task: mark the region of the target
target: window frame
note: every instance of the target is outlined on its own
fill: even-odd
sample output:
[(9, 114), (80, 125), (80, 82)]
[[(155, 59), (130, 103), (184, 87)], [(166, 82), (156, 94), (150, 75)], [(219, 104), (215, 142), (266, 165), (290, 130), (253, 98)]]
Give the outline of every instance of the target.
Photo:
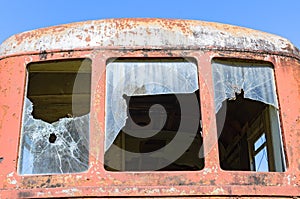
[[(93, 64), (93, 60), (87, 57), (77, 57), (75, 58), (59, 58), (48, 60), (31, 61), (26, 63), (25, 72), (25, 84), (24, 88), (25, 88), (23, 96), (22, 109), (22, 115), (20, 125), (20, 133), (18, 151), (18, 159), (16, 167), (17, 169), (17, 173), (22, 176), (32, 176), (53, 175), (74, 174), (79, 173), (83, 173), (88, 171), (90, 164), (89, 155), (90, 157), (90, 147), (91, 147), (89, 138), (87, 139), (88, 143), (88, 147), (87, 160), (87, 167), (85, 170), (69, 172), (61, 172), (63, 173), (55, 172), (46, 172), (30, 173), (22, 172), (22, 165), (23, 159), (22, 161), (23, 153), (22, 155), (24, 149), (22, 143), (24, 138), (24, 129), (25, 115), (26, 107), (25, 109), (26, 103), (26, 99), (30, 99), (28, 97), (29, 72), (30, 74), (29, 67), (32, 65), (47, 64), (51, 65), (52, 64), (61, 64), (63, 69), (64, 64), (67, 62), (72, 63), (70, 62), (77, 61), (82, 64), (86, 60), (90, 63), (87, 63), (89, 71), (80, 72), (85, 74), (89, 74), (90, 83), (88, 83), (90, 88), (89, 93), (89, 98), (88, 103), (89, 109), (88, 113), (80, 116), (72, 117), (75, 119), (86, 115), (90, 115), (92, 107), (92, 79), (93, 71), (92, 73)], [(57, 122), (61, 119), (68, 118), (67, 114), (65, 117), (60, 117), (59, 120), (52, 122), (51, 123), (40, 118), (33, 117), (36, 121), (40, 120), (45, 123), (52, 125), (52, 124)], [(88, 122), (88, 128), (87, 137), (90, 137), (91, 131), (91, 121), (89, 117)], [(60, 70), (62, 71), (56, 71), (56, 73), (62, 73), (60, 74), (69, 73), (75, 73), (71, 69), (70, 71), (66, 71)], [(52, 142), (51, 143), (50, 138), (53, 133), (52, 131), (49, 138), (49, 143), (52, 144), (56, 141)], [(45, 70), (44, 74), (49, 72), (50, 73), (54, 71), (49, 70)], [(80, 70), (79, 69), (75, 74), (78, 74)], [(33, 116), (33, 109), (30, 115)], [(33, 102), (30, 103), (34, 106)], [(72, 99), (73, 97), (73, 91), (72, 93)], [(34, 163), (32, 161), (32, 166)]]
[[(197, 91), (193, 93), (183, 93), (186, 94), (193, 94), (197, 95), (199, 101), (198, 100), (200, 111), (199, 109), (200, 120), (199, 125), (200, 129), (202, 127), (202, 123), (201, 116), (202, 116), (201, 109), (201, 99), (200, 89), (198, 61), (197, 57), (191, 56), (186, 57), (184, 56), (152, 56), (148, 57), (130, 56), (122, 56), (120, 60), (116, 61), (122, 63), (122, 59), (125, 62), (131, 61), (139, 63), (145, 63), (149, 62), (156, 61), (160, 63), (164, 63), (164, 62), (168, 63), (168, 61), (176, 63), (179, 62), (193, 63), (197, 68), (197, 73), (198, 91), (198, 95)], [(162, 171), (142, 170), (128, 170), (124, 169), (125, 167), (125, 161), (121, 161), (122, 165), (120, 166), (125, 170), (118, 171), (114, 171), (103, 169), (107, 172), (121, 173), (132, 172), (136, 173), (143, 172), (143, 173), (148, 172), (197, 172), (202, 171), (205, 167), (205, 156), (203, 159), (203, 164), (204, 164), (203, 168), (196, 170), (166, 170)], [(110, 57), (106, 59), (106, 68), (109, 63), (115, 62), (114, 61), (114, 60), (119, 58)], [(124, 143), (125, 145), (125, 137), (123, 133), (119, 140), (123, 146)], [(124, 151), (123, 151), (121, 159), (123, 160), (124, 158)], [(105, 102), (105, 111), (107, 108), (107, 102)], [(107, 92), (107, 82), (105, 82), (106, 86), (106, 88), (105, 92)], [(203, 137), (201, 134), (202, 140), (202, 146), (200, 147), (203, 147)], [(105, 115), (105, 124), (106, 122), (106, 113)], [(106, 138), (104, 135), (104, 143)], [(103, 162), (103, 167), (105, 167), (104, 163)], [(163, 60), (162, 62), (159, 60)], [(106, 152), (105, 150), (104, 155)]]
[[(268, 165), (269, 169), (268, 173), (273, 172), (279, 173), (280, 172), (287, 172), (287, 160), (285, 152), (284, 136), (281, 123), (282, 123), (280, 115), (280, 109), (273, 111), (274, 113), (271, 112), (271, 105), (268, 105), (267, 110), (263, 110), (263, 112), (260, 116), (263, 120), (263, 126), (266, 130), (266, 145), (268, 156), (268, 160), (274, 160), (272, 161), (268, 161)], [(224, 56), (215, 56), (211, 58), (211, 66), (215, 62), (229, 62), (245, 64), (246, 63), (251, 63), (256, 64), (254, 63), (269, 65), (272, 67), (274, 78), (275, 87), (274, 94), (277, 98), (279, 104), (279, 99), (277, 85), (274, 63), (269, 61), (256, 59), (251, 59), (247, 57), (228, 57)], [(251, 170), (247, 171), (239, 170), (231, 169), (233, 170), (226, 169), (222, 169), (222, 170), (226, 172), (230, 171), (241, 172), (241, 171), (246, 172), (255, 172), (255, 162), (253, 159), (254, 149), (253, 145), (256, 140), (255, 139), (259, 138), (261, 134), (258, 132), (255, 133), (255, 135), (249, 135), (249, 126), (244, 126), (242, 131), (242, 135), (246, 133), (247, 137), (249, 158), (250, 166)], [(274, 136), (271, 129), (273, 129), (276, 128), (275, 137), (277, 144), (280, 144), (280, 149), (281, 157), (277, 154), (273, 154), (276, 147), (272, 140)], [(271, 122), (271, 117), (275, 118), (274, 121)], [(222, 149), (218, 146), (218, 151)], [(215, 117), (218, 115), (215, 113)], [(259, 129), (255, 130), (259, 132)], [(214, 89), (214, 82), (213, 87)]]
[[(29, 56), (25, 55), (12, 60), (5, 64), (8, 74), (11, 65), (21, 70), (13, 76), (4, 77), (7, 81), (12, 80), (20, 87), (20, 93), (16, 92), (18, 103), (7, 101), (11, 112), (16, 113), (16, 117), (6, 116), (16, 124), (9, 128), (11, 134), (2, 138), (2, 143), (10, 143), (7, 147), (9, 158), (5, 158), (1, 163), (2, 167), (6, 168), (7, 180), (3, 182), (3, 186), (7, 187), (9, 193), (17, 197), (21, 195), (36, 197), (41, 196), (46, 197), (56, 195), (60, 197), (66, 196), (66, 189), (70, 195), (83, 193), (87, 196), (105, 196), (117, 187), (120, 192), (114, 192), (115, 196), (125, 196), (129, 189), (132, 195), (139, 197), (143, 195), (175, 195), (179, 193), (195, 195), (228, 195), (235, 194), (240, 195), (245, 193), (249, 196), (256, 196), (260, 195), (271, 196), (275, 194), (282, 195), (289, 188), (288, 196), (298, 195), (297, 178), (292, 177), (298, 175), (298, 166), (292, 154), (297, 151), (294, 147), (300, 139), (290, 132), (295, 132), (291, 121), (295, 119), (295, 110), (290, 110), (290, 101), (285, 97), (296, 97), (297, 93), (290, 91), (297, 90), (297, 83), (291, 78), (287, 80), (297, 63), (292, 59), (268, 54), (259, 54), (251, 52), (213, 51), (170, 49), (153, 49), (149, 50), (145, 49), (98, 49), (94, 52), (88, 50), (72, 51), (47, 51), (48, 55), (47, 60), (66, 59), (73, 57), (79, 57), (84, 58), (89, 57), (93, 60), (92, 87), (92, 103), (91, 111), (94, 117), (91, 123), (91, 135), (90, 139), (92, 150), (90, 154), (90, 160), (92, 164), (88, 171), (82, 173), (42, 175), (28, 175), (22, 176), (18, 175), (17, 168), (19, 145), (18, 139), (10, 139), (20, 136), (20, 123), (22, 116), (21, 112), (25, 81), (24, 63), (36, 62), (40, 61), (39, 52)], [(202, 107), (203, 131), (206, 159), (204, 170), (188, 172), (134, 172), (112, 173), (102, 169), (103, 161), (103, 151), (96, 147), (103, 144), (103, 130), (105, 87), (105, 63), (107, 58), (124, 56), (129, 57), (157, 57), (158, 55), (166, 57), (187, 55), (196, 58), (199, 68), (200, 98), (200, 102)], [(215, 123), (214, 105), (212, 101), (211, 59), (216, 58), (228, 58), (232, 58), (268, 61), (274, 65), (277, 88), (280, 106), (279, 115), (282, 132), (283, 149), (287, 166), (285, 172), (270, 172), (261, 174), (251, 171), (225, 171), (220, 168), (218, 153), (218, 146), (215, 142), (217, 135)], [(40, 190), (47, 187), (47, 193)], [(74, 184), (78, 185), (74, 191)], [(286, 83), (291, 87), (286, 88)], [(3, 125), (8, 125), (4, 120)], [(228, 188), (218, 189), (223, 186)]]
[[(274, 157), (273, 146), (272, 148), (273, 144), (271, 137), (272, 133), (270, 130), (271, 121), (269, 117), (268, 116), (268, 112), (270, 111), (270, 107), (268, 106), (267, 108), (263, 110), (262, 114), (257, 117), (252, 123), (253, 124), (249, 126), (247, 134), (248, 134), (248, 145), (249, 149), (250, 167), (252, 171), (256, 171), (256, 167), (255, 156), (262, 150), (266, 147), (268, 163), (268, 170), (270, 170), (266, 172), (271, 172), (276, 170), (274, 162), (275, 162)], [(264, 133), (265, 137), (265, 142), (261, 145), (255, 151), (255, 146), (256, 140), (257, 142)], [(263, 121), (262, 122), (259, 126), (255, 124), (260, 122), (259, 121)]]

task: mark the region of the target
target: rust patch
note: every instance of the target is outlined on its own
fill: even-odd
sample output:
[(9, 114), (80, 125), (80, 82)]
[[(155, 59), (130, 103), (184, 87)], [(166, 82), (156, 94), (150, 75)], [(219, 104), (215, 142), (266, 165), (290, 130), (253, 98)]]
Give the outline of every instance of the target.
[(27, 198), (35, 196), (34, 195), (32, 192), (28, 191), (21, 191), (23, 192), (19, 192), (18, 195), (19, 198)]
[(2, 107), (2, 117), (0, 121), (0, 129), (2, 129), (3, 122), (7, 113), (7, 112), (9, 108), (8, 106), (4, 105)]
[(47, 58), (47, 54), (46, 50), (42, 50), (39, 55), (40, 60), (46, 60)]
[(82, 40), (82, 36), (80, 35), (75, 36), (80, 40)]
[(170, 183), (171, 181), (171, 184), (178, 185), (196, 185), (196, 183), (191, 181), (188, 179), (186, 179), (182, 176), (176, 176), (172, 177), (166, 177), (165, 180), (166, 183)]
[[(276, 82), (278, 86), (278, 92), (282, 122), (285, 150), (289, 165), (287, 172), (270, 172), (266, 174), (243, 171), (224, 171), (219, 168), (218, 155), (218, 148), (214, 148), (207, 156), (205, 160), (205, 170), (194, 172), (183, 172), (179, 171), (171, 172), (129, 172), (111, 173), (104, 170), (101, 161), (103, 150), (101, 146), (104, 137), (105, 117), (104, 109), (105, 105), (105, 78), (93, 83), (94, 91), (97, 87), (95, 100), (92, 100), (91, 114), (98, 115), (91, 119), (91, 134), (90, 169), (83, 173), (73, 173), (61, 175), (46, 175), (20, 176), (15, 172), (18, 155), (18, 149), (20, 130), (20, 117), (22, 109), (20, 105), (23, 102), (11, 100), (16, 99), (21, 100), (24, 86), (25, 73), (16, 73), (15, 71), (24, 70), (24, 60), (29, 58), (23, 55), (1, 59), (1, 79), (8, 85), (1, 85), (2, 89), (7, 89), (5, 97), (1, 98), (0, 117), (0, 137), (0, 146), (4, 146), (5, 154), (1, 154), (0, 161), (0, 197), (6, 198), (59, 197), (111, 197), (119, 198), (124, 197), (155, 197), (168, 198), (185, 197), (190, 198), (202, 196), (217, 198), (223, 198), (235, 196), (242, 197), (291, 197), (299, 195), (300, 164), (299, 160), (299, 128), (300, 122), (299, 111), (300, 106), (295, 99), (299, 99), (300, 83), (299, 79), (300, 63), (292, 59), (284, 59), (278, 56), (245, 52), (218, 51), (208, 52), (194, 51), (192, 55), (189, 51), (173, 50), (135, 50), (130, 47), (126, 49), (94, 51), (93, 60), (94, 67), (93, 74), (95, 80), (105, 67), (106, 58), (126, 56), (140, 57), (145, 56), (151, 57), (178, 56), (196, 57), (199, 63), (199, 73), (205, 74), (206, 85), (200, 83), (202, 93), (203, 111), (204, 137), (209, 133), (215, 133), (207, 130), (210, 122), (214, 122), (214, 114), (212, 110), (213, 102), (205, 86), (212, 87), (210, 58), (217, 57), (263, 60), (273, 62), (276, 74)], [(70, 57), (89, 57), (92, 53), (79, 48), (73, 52), (64, 51), (52, 52), (47, 49), (48, 59), (66, 59)], [(36, 55), (30, 55), (31, 61), (37, 62), (41, 60), (38, 51)], [(194, 32), (191, 36), (198, 37), (200, 33)], [(200, 77), (200, 82), (204, 82), (204, 78)], [(144, 47), (151, 49), (151, 45)], [(168, 25), (172, 28), (172, 22)], [(20, 92), (17, 88), (21, 88)]]
[[(7, 56), (24, 52), (36, 52), (36, 49), (46, 49), (48, 51), (64, 49), (68, 50), (76, 48), (84, 48), (91, 47), (95, 48), (108, 47), (117, 47), (142, 48), (149, 46), (161, 49), (167, 48), (183, 48), (220, 49), (260, 52), (289, 55), (300, 59), (299, 50), (286, 39), (278, 36), (247, 28), (224, 24), (191, 20), (150, 19), (108, 19), (104, 20), (99, 20), (75, 23), (58, 26), (39, 29), (15, 35), (4, 42), (1, 46), (3, 50), (0, 50), (0, 55)], [(77, 43), (73, 40), (79, 40)]]
[(91, 37), (89, 35), (85, 40), (86, 42), (90, 42), (91, 41)]
[(52, 176), (48, 176), (50, 177), (43, 178), (41, 179), (37, 177), (32, 177), (24, 179), (22, 183), (24, 188), (25, 187), (30, 189), (41, 188), (55, 188), (64, 187), (64, 183), (63, 185), (62, 181), (55, 180), (52, 180)]
[(216, 180), (214, 179), (215, 180), (210, 180), (210, 184), (212, 185), (216, 185)]

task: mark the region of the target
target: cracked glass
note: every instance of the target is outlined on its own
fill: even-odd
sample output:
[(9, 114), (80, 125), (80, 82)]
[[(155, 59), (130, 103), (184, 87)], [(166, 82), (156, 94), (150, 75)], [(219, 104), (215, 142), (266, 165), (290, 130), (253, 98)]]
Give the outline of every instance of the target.
[(146, 61), (127, 59), (123, 60), (114, 60), (107, 64), (106, 75), (107, 79), (106, 102), (106, 127), (105, 150), (106, 152), (118, 135), (120, 131), (125, 125), (127, 117), (127, 109), (126, 100), (124, 99), (124, 95), (131, 96), (141, 96), (167, 94), (174, 94), (193, 93), (199, 89), (197, 71), (197, 66), (194, 62), (194, 60), (176, 59), (150, 59)]
[(274, 73), (272, 66), (270, 64), (250, 62), (246, 62), (226, 61), (218, 60), (212, 62), (214, 85), (214, 100), (216, 109), (215, 112), (217, 113), (220, 109), (222, 107), (222, 103), (227, 99), (231, 100), (235, 100), (236, 94), (240, 94), (243, 90), (244, 97), (250, 99), (262, 102), (273, 106), (278, 109), (278, 102), (277, 100)]
[(89, 160), (89, 124), (91, 73), (91, 61), (86, 59), (71, 60), (44, 62), (30, 64), (27, 68), (27, 90), (24, 99), (23, 117), (19, 166), (19, 174), (56, 174), (82, 172), (88, 170)]
[[(218, 138), (220, 165), (223, 170), (256, 171), (269, 171), (280, 172), (285, 171), (285, 160), (279, 116), (274, 71), (272, 64), (251, 60), (225, 59), (215, 59), (212, 63), (214, 90), (214, 98)], [(264, 136), (257, 136), (262, 133)]]

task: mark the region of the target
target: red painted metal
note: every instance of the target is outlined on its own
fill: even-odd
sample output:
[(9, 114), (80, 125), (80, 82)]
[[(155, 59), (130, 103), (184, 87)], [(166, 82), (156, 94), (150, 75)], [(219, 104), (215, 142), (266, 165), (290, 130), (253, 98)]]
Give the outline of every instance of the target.
[[(255, 197), (300, 197), (300, 102), (300, 53), (290, 42), (283, 38), (253, 30), (221, 24), (195, 21), (179, 20), (145, 19), (115, 19), (83, 22), (41, 29), (19, 34), (11, 37), (0, 46), (0, 91), (1, 95), (0, 104), (0, 198), (73, 197), (126, 197), (130, 196), (141, 197), (164, 197), (177, 198), (203, 197), (220, 198), (233, 196), (242, 198)], [(205, 168), (199, 171), (129, 172), (110, 172), (105, 170), (103, 166), (104, 151), (105, 109), (105, 72), (106, 60), (115, 57), (193, 57), (198, 61), (201, 104), (203, 124), (204, 146), (206, 151), (210, 151), (205, 158)], [(90, 58), (92, 62), (92, 96), (90, 138), (89, 170), (82, 173), (43, 175), (18, 175), (17, 167), (22, 118), (22, 110), (25, 88), (26, 64), (46, 60), (69, 59), (71, 58)], [(213, 98), (213, 87), (211, 65), (211, 60), (217, 57), (259, 60), (273, 63), (280, 106), (280, 117), (282, 126), (284, 149), (287, 160), (287, 172), (278, 172), (225, 171), (220, 168), (219, 162)], [(43, 52), (46, 56), (40, 56)]]

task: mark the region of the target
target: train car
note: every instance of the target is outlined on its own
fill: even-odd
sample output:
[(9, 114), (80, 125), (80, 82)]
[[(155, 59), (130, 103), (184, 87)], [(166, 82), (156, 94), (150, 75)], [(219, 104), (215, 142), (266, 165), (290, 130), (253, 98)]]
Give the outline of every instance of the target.
[(224, 24), (191, 20), (159, 19), (108, 19), (74, 23), (39, 29), (13, 35), (0, 45), (0, 198), (190, 198), (295, 198), (300, 197), (300, 75), (300, 52), (291, 42), (282, 37), (250, 29)]

